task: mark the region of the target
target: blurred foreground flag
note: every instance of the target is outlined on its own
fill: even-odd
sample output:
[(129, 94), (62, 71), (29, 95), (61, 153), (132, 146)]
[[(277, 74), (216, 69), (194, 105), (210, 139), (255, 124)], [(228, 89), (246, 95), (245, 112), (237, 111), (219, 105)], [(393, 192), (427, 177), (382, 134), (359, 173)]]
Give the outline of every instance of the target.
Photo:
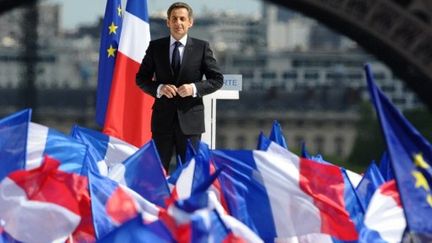
[(71, 136), (83, 143), (88, 145), (90, 160), (99, 167), (92, 170), (101, 173), (99, 174), (107, 176), (108, 172), (108, 169), (117, 164), (121, 163), (138, 150), (138, 148), (121, 140), (94, 130), (82, 127), (76, 125), (73, 127)]
[[(180, 171), (172, 189), (172, 194), (173, 198), (180, 200), (186, 199), (190, 197), (193, 192), (202, 184), (207, 181), (210, 177), (210, 151), (208, 145), (204, 143), (200, 142), (199, 144), (198, 151), (194, 151), (195, 155), (188, 161), (182, 167)], [(193, 148), (190, 145), (189, 148)]]
[(140, 90), (135, 81), (136, 74), (147, 49), (150, 38), (150, 33), (148, 13), (146, 0), (128, 0), (123, 23), (119, 47), (117, 54), (116, 61), (104, 127), (103, 132), (108, 135), (116, 137), (135, 146), (140, 147), (151, 139), (151, 135), (150, 124), (152, 108), (154, 99)]
[(31, 110), (27, 109), (16, 113), (4, 118), (0, 120), (0, 180), (6, 177), (9, 173), (20, 169), (24, 169), (26, 164), (26, 148), (27, 140), (28, 128), (31, 118)]
[(394, 171), (396, 180), (407, 220), (407, 233), (404, 237), (414, 239), (414, 242), (428, 242), (432, 241), (432, 195), (431, 186), (432, 176), (430, 164), (432, 161), (432, 148), (430, 144), (403, 115), (399, 112), (382, 92), (378, 89), (373, 80), (373, 76), (369, 65), (365, 65), (365, 69), (369, 91), (379, 119), (389, 154), (392, 167)]
[(96, 120), (99, 125), (103, 127), (105, 120), (106, 112), (111, 88), (111, 84), (114, 71), (115, 60), (116, 60), (119, 43), (122, 26), (122, 13), (121, 0), (107, 0), (106, 8), (102, 26), (99, 59), (98, 81), (96, 105)]
[(54, 129), (33, 122), (29, 124), (27, 144), (27, 152), (26, 169), (32, 169), (40, 166), (45, 156), (51, 157), (61, 162), (60, 169), (67, 172), (72, 172), (81, 174), (84, 162), (85, 164), (88, 149), (87, 145), (81, 143), (77, 140)]
[(399, 193), (397, 189), (395, 181), (392, 180), (381, 185), (372, 196), (365, 215), (364, 226), (361, 230), (359, 242), (369, 243), (370, 242), (401, 242), (403, 233), (406, 227), (406, 222), (400, 199)]
[(358, 239), (357, 223), (356, 218), (362, 214), (351, 213), (350, 208), (355, 201), (348, 202), (345, 194), (351, 185), (344, 177), (343, 172), (339, 167), (306, 159), (300, 158), (286, 149), (272, 142), (266, 151), (240, 151), (218, 150), (213, 151), (213, 157), (216, 168), (225, 167), (220, 174), (219, 179), (231, 215), (238, 219), (249, 227), (266, 242), (280, 241), (295, 242), (330, 242), (334, 239), (340, 241), (354, 241)]
[(90, 202), (86, 178), (76, 174), (71, 174), (58, 170), (60, 163), (57, 161), (46, 157), (44, 161), (40, 167), (30, 171), (20, 170), (12, 173), (0, 182), (0, 217), (4, 223), (4, 230), (16, 240), (24, 242), (52, 242), (57, 240), (65, 241), (71, 234), (77, 242), (94, 241), (94, 231), (93, 226), (86, 221), (91, 219)]
[(91, 199), (91, 203), (93, 216), (93, 222), (97, 238), (100, 239), (107, 234), (123, 223), (133, 218), (138, 215), (138, 205), (132, 197), (130, 196), (115, 182), (106, 177), (100, 175), (89, 170), (88, 176)]
[(123, 224), (119, 227), (114, 230), (97, 242), (104, 243), (126, 243), (149, 242), (166, 243), (175, 242), (167, 228), (159, 221), (149, 224), (144, 224), (142, 215), (138, 215), (138, 216), (130, 220)]
[(165, 202), (169, 197), (170, 193), (161, 162), (154, 141), (152, 139), (135, 153), (121, 163), (117, 164), (111, 168), (108, 174), (109, 178), (134, 191), (147, 200), (161, 207), (165, 207)]
[(381, 174), (378, 167), (375, 163), (374, 161), (373, 161), (366, 170), (363, 177), (360, 182), (355, 189), (360, 202), (361, 202), (363, 209), (367, 208), (369, 203), (372, 196), (375, 192), (378, 187), (385, 182), (385, 181)]

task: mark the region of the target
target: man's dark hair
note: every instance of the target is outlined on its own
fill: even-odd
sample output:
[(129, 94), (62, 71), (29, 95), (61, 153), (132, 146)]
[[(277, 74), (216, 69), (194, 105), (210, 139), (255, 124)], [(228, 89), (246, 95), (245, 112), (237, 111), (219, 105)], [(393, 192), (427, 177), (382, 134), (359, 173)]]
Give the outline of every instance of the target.
[(191, 7), (186, 3), (182, 2), (175, 2), (169, 7), (167, 11), (167, 16), (169, 20), (171, 13), (174, 9), (181, 8), (185, 8), (188, 12), (188, 16), (189, 18), (193, 18), (193, 11)]

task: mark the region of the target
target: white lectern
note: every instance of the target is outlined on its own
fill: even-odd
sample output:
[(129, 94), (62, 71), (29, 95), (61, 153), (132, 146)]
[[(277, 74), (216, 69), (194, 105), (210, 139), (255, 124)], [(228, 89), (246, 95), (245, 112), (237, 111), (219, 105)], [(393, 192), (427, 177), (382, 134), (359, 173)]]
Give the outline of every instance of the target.
[(224, 75), (224, 84), (222, 88), (215, 92), (211, 94), (207, 95), (203, 97), (205, 116), (205, 126), (206, 132), (202, 134), (202, 141), (208, 144), (211, 149), (215, 149), (216, 143), (216, 102), (218, 99), (233, 100), (239, 100), (239, 93), (242, 89), (242, 75), (232, 74)]

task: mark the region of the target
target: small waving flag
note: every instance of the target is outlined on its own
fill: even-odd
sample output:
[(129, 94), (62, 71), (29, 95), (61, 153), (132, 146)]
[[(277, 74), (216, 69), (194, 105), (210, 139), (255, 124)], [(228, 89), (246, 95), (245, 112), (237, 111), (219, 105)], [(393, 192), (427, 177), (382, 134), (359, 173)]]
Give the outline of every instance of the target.
[(100, 239), (114, 229), (123, 223), (137, 216), (138, 214), (138, 205), (132, 197), (126, 192), (115, 182), (106, 177), (100, 175), (89, 171), (88, 174), (89, 183), (93, 216), (93, 221), (97, 239)]
[(169, 197), (170, 193), (163, 169), (163, 167), (156, 149), (154, 141), (150, 140), (147, 144), (140, 148), (137, 152), (130, 156), (127, 160), (112, 167), (108, 173), (108, 177), (121, 184), (129, 188), (151, 202), (161, 207), (165, 207), (165, 202)]
[(398, 192), (395, 181), (392, 180), (381, 185), (372, 196), (365, 215), (364, 222), (364, 226), (361, 230), (359, 242), (402, 242), (402, 237), (406, 227), (406, 222), (403, 209), (401, 204), (399, 192)]
[(31, 110), (27, 109), (13, 114), (4, 118), (0, 120), (0, 180), (6, 177), (10, 173), (17, 170), (24, 169), (26, 165), (26, 148), (27, 142), (28, 128), (31, 118)]
[(51, 157), (61, 162), (60, 169), (67, 172), (72, 172), (80, 174), (87, 157), (88, 147), (84, 144), (71, 137), (60, 132), (55, 129), (35, 123), (30, 123), (29, 128), (27, 144), (27, 154), (26, 169), (32, 169), (40, 166), (42, 161), (45, 156)]
[(99, 171), (103, 175), (107, 175), (109, 168), (124, 161), (138, 150), (138, 148), (121, 140), (94, 130), (78, 126), (74, 126), (72, 132), (72, 137), (89, 146), (89, 156), (91, 161), (97, 165), (97, 170), (94, 169), (93, 171)]

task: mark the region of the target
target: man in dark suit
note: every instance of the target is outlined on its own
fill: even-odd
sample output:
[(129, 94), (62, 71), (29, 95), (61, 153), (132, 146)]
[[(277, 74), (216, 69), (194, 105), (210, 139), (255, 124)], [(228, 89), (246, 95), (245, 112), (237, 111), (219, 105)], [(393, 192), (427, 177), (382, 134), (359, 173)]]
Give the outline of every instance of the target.
[[(136, 83), (143, 91), (155, 98), (151, 123), (152, 135), (166, 171), (168, 172), (170, 162), (175, 148), (176, 152), (184, 163), (186, 147), (188, 139), (196, 147), (201, 138), (201, 134), (205, 131), (204, 122), (204, 109), (202, 97), (213, 92), (222, 87), (223, 83), (223, 78), (208, 42), (190, 37), (188, 33), (189, 28), (193, 26), (193, 13), (191, 8), (187, 3), (178, 2), (171, 5), (167, 12), (167, 25), (170, 31), (169, 37), (151, 41), (136, 77)], [(207, 80), (202, 80), (204, 74)]]

